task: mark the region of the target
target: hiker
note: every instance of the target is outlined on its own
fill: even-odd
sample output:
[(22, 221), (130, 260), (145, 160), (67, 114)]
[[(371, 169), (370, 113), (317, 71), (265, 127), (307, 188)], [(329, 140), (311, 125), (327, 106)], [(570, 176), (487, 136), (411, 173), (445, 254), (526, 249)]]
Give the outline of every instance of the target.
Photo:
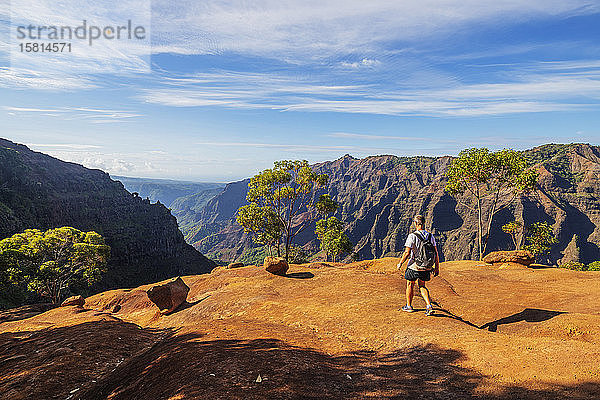
[(426, 315), (432, 315), (434, 312), (430, 297), (429, 292), (424, 283), (431, 279), (431, 271), (435, 276), (439, 276), (439, 257), (434, 236), (429, 232), (424, 230), (425, 218), (421, 215), (416, 215), (413, 220), (415, 227), (415, 231), (409, 234), (405, 243), (405, 249), (398, 267), (399, 271), (408, 259), (408, 264), (405, 273), (405, 279), (407, 280), (406, 295), (406, 305), (402, 307), (402, 311), (409, 312), (414, 312), (412, 305), (415, 283), (417, 282), (422, 296), (426, 303)]

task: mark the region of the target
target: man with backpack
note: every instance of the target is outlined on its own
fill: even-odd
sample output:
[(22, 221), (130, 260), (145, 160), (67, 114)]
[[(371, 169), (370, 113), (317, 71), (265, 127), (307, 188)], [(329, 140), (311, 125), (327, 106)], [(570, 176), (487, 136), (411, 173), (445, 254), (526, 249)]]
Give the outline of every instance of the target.
[(439, 257), (434, 236), (424, 229), (425, 219), (422, 215), (416, 215), (413, 220), (416, 230), (408, 235), (405, 245), (405, 250), (398, 266), (399, 270), (408, 259), (408, 264), (405, 274), (405, 279), (407, 280), (406, 295), (407, 304), (401, 308), (406, 312), (414, 312), (412, 304), (415, 283), (417, 282), (422, 296), (426, 303), (426, 315), (432, 315), (434, 312), (431, 302), (428, 290), (424, 284), (431, 279), (431, 271), (435, 276), (439, 276)]

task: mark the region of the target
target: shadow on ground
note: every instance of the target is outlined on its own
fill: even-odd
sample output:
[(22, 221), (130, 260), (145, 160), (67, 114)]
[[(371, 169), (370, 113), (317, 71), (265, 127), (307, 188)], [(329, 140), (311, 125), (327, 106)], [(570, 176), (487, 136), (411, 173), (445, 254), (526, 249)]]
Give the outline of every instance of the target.
[(520, 312), (479, 326), (463, 318), (440, 306), (437, 302), (433, 302), (437, 307), (434, 317), (449, 318), (460, 322), (472, 327), (480, 329), (486, 329), (492, 332), (497, 332), (499, 325), (505, 325), (520, 322), (527, 322), (534, 323), (546, 321), (565, 312), (530, 308), (527, 308)]
[(34, 331), (0, 333), (0, 399), (65, 399), (91, 385), (102, 376), (108, 374), (118, 366), (135, 355), (147, 350), (158, 341), (165, 339), (171, 332), (146, 329), (140, 329), (137, 325), (112, 319), (84, 323), (72, 326)]
[(36, 315), (40, 314), (49, 310), (56, 307), (56, 306), (50, 303), (41, 303), (37, 304), (26, 305), (16, 308), (0, 311), (0, 323), (4, 322), (15, 321), (30, 318)]
[(190, 302), (186, 301), (169, 314), (171, 315), (189, 308), (194, 306), (207, 299), (211, 296), (209, 295), (206, 296), (200, 299)]
[(522, 311), (513, 315), (506, 317), (484, 324), (480, 329), (487, 329), (492, 332), (496, 332), (499, 325), (509, 324), (514, 323), (525, 321), (526, 322), (541, 322), (546, 321), (556, 316), (565, 313), (563, 312), (539, 309), (527, 308)]
[(314, 277), (314, 274), (310, 272), (298, 272), (294, 273), (289, 273), (284, 276), (288, 278), (301, 279), (309, 279)]
[[(0, 382), (0, 398), (11, 398), (110, 399), (327, 399), (404, 398), (457, 399), (480, 398), (500, 400), (533, 398), (538, 399), (582, 399), (599, 398), (600, 384), (587, 383), (572, 387), (556, 386), (551, 390), (536, 390), (518, 387), (496, 387), (496, 395), (483, 394), (475, 390), (488, 379), (480, 373), (455, 365), (463, 356), (460, 352), (431, 345), (409, 348), (387, 354), (365, 351), (333, 356), (313, 349), (296, 347), (275, 339), (206, 341), (201, 334), (178, 334), (174, 332), (144, 329), (119, 321), (101, 321), (68, 327), (29, 332), (0, 334), (0, 362), (3, 372)], [(260, 373), (263, 382), (255, 382)]]

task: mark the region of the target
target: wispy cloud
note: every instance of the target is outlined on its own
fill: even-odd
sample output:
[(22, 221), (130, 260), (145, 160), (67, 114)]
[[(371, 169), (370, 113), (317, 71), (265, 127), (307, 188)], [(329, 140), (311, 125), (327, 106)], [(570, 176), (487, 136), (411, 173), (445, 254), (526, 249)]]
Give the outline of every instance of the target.
[[(83, 2), (75, 0), (64, 0), (59, 3), (49, 0), (21, 0), (10, 8), (10, 18), (7, 22), (9, 35), (3, 36), (3, 48), (11, 48), (10, 57), (13, 75), (12, 85), (27, 84), (21, 77), (29, 72), (51, 75), (49, 79), (59, 77), (75, 79), (83, 74), (112, 73), (112, 74), (149, 72), (150, 44), (150, 30), (151, 2), (147, 0), (123, 0), (117, 3), (101, 1), (91, 2)], [(18, 39), (17, 26), (27, 27), (31, 25), (35, 27), (69, 27), (74, 31), (80, 28), (85, 31), (85, 38), (79, 40), (76, 35), (70, 37), (66, 35), (63, 41), (71, 44), (67, 51), (47, 52), (42, 56), (17, 49), (17, 43), (27, 43)], [(92, 33), (89, 27), (94, 26), (100, 32), (106, 27), (114, 27), (126, 25), (129, 19), (136, 26), (143, 26), (149, 37), (139, 40), (118, 39), (114, 34), (111, 40), (101, 39), (102, 35), (91, 44)], [(47, 37), (50, 29), (36, 31), (29, 37), (30, 30), (26, 30), (28, 41), (38, 43), (53, 40)], [(39, 88), (57, 88), (66, 90), (84, 88), (80, 85), (73, 87), (73, 80), (69, 86), (48, 85)], [(83, 24), (85, 20), (86, 25), (84, 30)]]
[(595, 59), (575, 65), (542, 63), (543, 72), (539, 72), (538, 65), (528, 64), (514, 66), (510, 75), (505, 71), (499, 76), (489, 76), (490, 80), (496, 79), (503, 82), (468, 84), (453, 83), (438, 87), (399, 86), (388, 88), (381, 84), (363, 84), (327, 85), (317, 79), (292, 77), (279, 74), (229, 73), (218, 72), (178, 78), (167, 78), (156, 88), (144, 89), (139, 97), (146, 102), (179, 107), (215, 106), (244, 109), (270, 109), (286, 111), (360, 113), (393, 115), (442, 116), (478, 116), (522, 113), (584, 110), (597, 105), (600, 98), (600, 67)]
[(373, 68), (379, 66), (382, 62), (376, 59), (363, 58), (361, 61), (351, 62), (343, 61), (340, 65), (345, 68), (357, 69), (362, 68)]
[(340, 154), (344, 152), (352, 152), (364, 154), (384, 152), (388, 152), (393, 149), (382, 147), (370, 147), (346, 145), (320, 145), (284, 144), (257, 142), (199, 142), (195, 144), (202, 146), (224, 147), (241, 148), (272, 149), (276, 149), (287, 152), (321, 153), (327, 153)]
[(56, 71), (50, 71), (40, 65), (37, 69), (27, 69), (12, 67), (0, 67), (0, 87), (15, 89), (29, 89), (44, 90), (67, 91), (98, 88), (100, 86), (90, 77), (86, 77), (79, 74), (75, 75), (67, 74)]
[(179, 1), (176, 6), (168, 0), (159, 0), (153, 4), (156, 17), (153, 26), (157, 43), (164, 52), (188, 54), (222, 54), (228, 52), (264, 56), (303, 63), (316, 59), (325, 59), (338, 54), (375, 53), (387, 50), (387, 44), (394, 42), (408, 42), (437, 35), (445, 35), (461, 26), (475, 22), (491, 21), (495, 24), (503, 24), (510, 15), (510, 22), (529, 19), (590, 14), (600, 11), (600, 5), (584, 0), (562, 1), (558, 0), (504, 1), (456, 0), (439, 1), (435, 0), (413, 0), (392, 2), (387, 0), (334, 0), (325, 2), (316, 0), (258, 0), (250, 3), (241, 0), (225, 2), (198, 2), (194, 0)]
[(384, 135), (366, 134), (362, 134), (342, 132), (335, 132), (327, 135), (331, 137), (351, 139), (378, 140), (404, 141), (408, 142), (423, 141), (428, 142), (435, 141), (437, 142), (441, 141), (437, 138), (433, 138), (424, 136), (398, 136)]
[(133, 118), (139, 117), (142, 115), (135, 112), (123, 110), (77, 107), (66, 107), (44, 108), (27, 107), (5, 106), (0, 107), (12, 116), (25, 116), (38, 115), (50, 117), (57, 117), (63, 120), (88, 120), (93, 123), (123, 122)]
[(55, 143), (51, 144), (27, 143), (28, 146), (35, 149), (43, 149), (63, 151), (86, 151), (94, 149), (99, 149), (103, 146), (84, 144), (77, 144), (73, 143), (57, 144)]

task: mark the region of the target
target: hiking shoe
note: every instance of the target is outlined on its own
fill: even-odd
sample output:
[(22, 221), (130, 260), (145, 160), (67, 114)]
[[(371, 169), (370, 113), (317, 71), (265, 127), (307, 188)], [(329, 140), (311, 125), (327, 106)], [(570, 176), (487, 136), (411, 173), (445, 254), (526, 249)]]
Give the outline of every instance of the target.
[(425, 314), (428, 316), (433, 315), (434, 313), (434, 311), (433, 306), (429, 305), (426, 308)]
[(414, 312), (414, 309), (410, 306), (406, 305), (402, 307), (401, 310), (407, 312)]

